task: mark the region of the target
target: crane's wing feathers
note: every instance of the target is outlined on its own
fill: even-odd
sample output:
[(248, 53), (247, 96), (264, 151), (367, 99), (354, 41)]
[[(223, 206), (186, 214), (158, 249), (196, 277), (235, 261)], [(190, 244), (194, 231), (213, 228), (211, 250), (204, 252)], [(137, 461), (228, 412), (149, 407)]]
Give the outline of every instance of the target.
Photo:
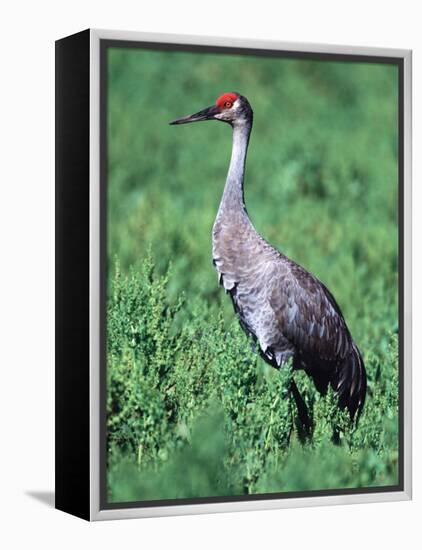
[(332, 295), (321, 281), (292, 261), (285, 259), (288, 264), (288, 269), (283, 269), (284, 276), (281, 284), (274, 286), (270, 298), (270, 304), (273, 309), (280, 329), (283, 334), (300, 352), (303, 357), (312, 356), (313, 361), (331, 361), (341, 359), (349, 353), (352, 345), (352, 340), (339, 306)]
[(271, 294), (270, 303), (283, 336), (290, 341), (296, 350), (295, 359), (297, 365), (305, 370), (313, 379), (318, 389), (324, 394), (329, 382), (338, 396), (341, 408), (347, 407), (352, 417), (362, 410), (365, 399), (367, 384), (365, 366), (361, 355), (351, 336), (339, 306), (331, 293), (324, 284), (297, 264), (283, 257), (281, 261), (285, 264), (281, 270), (284, 275), (280, 284), (274, 286)]

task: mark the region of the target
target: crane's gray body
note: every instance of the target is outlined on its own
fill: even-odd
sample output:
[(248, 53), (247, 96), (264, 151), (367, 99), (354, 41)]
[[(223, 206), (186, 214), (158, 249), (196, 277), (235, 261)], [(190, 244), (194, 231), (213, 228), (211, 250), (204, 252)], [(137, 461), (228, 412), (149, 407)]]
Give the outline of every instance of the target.
[(257, 339), (263, 356), (272, 364), (280, 367), (289, 359), (299, 354), (304, 357), (310, 354), (314, 356), (316, 365), (331, 358), (342, 359), (352, 349), (352, 341), (343, 318), (336, 310), (336, 306), (330, 300), (322, 283), (300, 266), (283, 255), (264, 240), (256, 231), (246, 216), (229, 209), (217, 217), (213, 230), (213, 260), (219, 276), (219, 282), (231, 296), (243, 328)]

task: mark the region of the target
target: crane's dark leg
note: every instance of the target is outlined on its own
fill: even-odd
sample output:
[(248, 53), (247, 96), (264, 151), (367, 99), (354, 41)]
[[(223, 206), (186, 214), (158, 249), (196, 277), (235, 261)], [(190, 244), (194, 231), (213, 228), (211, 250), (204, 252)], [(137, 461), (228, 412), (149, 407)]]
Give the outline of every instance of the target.
[(300, 435), (306, 438), (310, 436), (312, 432), (312, 423), (310, 419), (307, 406), (299, 391), (295, 382), (292, 377), (290, 386), (290, 390), (295, 400), (302, 432)]
[[(302, 435), (306, 439), (311, 435), (312, 431), (312, 423), (309, 414), (307, 406), (298, 389), (292, 376), (291, 383), (291, 392), (295, 400), (296, 405), (301, 426)], [(293, 371), (298, 370), (303, 368), (303, 365), (301, 359), (298, 355), (295, 355), (293, 359)]]

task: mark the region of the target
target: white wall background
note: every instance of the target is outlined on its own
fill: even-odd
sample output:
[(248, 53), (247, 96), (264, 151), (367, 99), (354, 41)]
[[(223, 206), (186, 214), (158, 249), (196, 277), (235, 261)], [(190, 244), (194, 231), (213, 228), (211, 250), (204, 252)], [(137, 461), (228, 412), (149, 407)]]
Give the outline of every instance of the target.
[[(227, 0), (204, 3), (186, 0), (143, 2), (124, 0), (14, 1), (1, 6), (0, 121), (1, 148), (0, 175), (0, 278), (1, 343), (0, 408), (0, 543), (3, 548), (134, 548), (276, 548), (349, 549), (419, 547), (421, 540), (422, 495), (421, 404), (417, 396), (422, 387), (420, 370), (421, 296), (421, 270), (420, 239), (422, 235), (419, 155), (422, 147), (419, 100), (421, 93), (421, 35), (417, 1), (361, 0), (346, 3), (338, 0), (242, 1)], [(54, 403), (53, 386), (54, 320), (53, 316), (54, 252), (54, 40), (88, 27), (226, 36), (408, 48), (414, 49), (414, 328), (414, 502), (259, 512), (89, 524), (54, 510), (30, 493), (48, 500), (54, 484), (53, 421)]]

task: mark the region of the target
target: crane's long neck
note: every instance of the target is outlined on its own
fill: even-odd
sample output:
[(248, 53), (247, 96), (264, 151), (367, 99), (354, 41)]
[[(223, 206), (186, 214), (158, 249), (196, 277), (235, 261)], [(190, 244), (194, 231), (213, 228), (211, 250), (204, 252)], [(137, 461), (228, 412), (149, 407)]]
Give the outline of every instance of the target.
[(233, 138), (231, 159), (224, 190), (220, 205), (218, 216), (236, 212), (242, 212), (247, 216), (244, 200), (244, 192), (243, 188), (244, 180), (245, 166), (247, 151), (252, 124), (249, 120), (233, 126)]

